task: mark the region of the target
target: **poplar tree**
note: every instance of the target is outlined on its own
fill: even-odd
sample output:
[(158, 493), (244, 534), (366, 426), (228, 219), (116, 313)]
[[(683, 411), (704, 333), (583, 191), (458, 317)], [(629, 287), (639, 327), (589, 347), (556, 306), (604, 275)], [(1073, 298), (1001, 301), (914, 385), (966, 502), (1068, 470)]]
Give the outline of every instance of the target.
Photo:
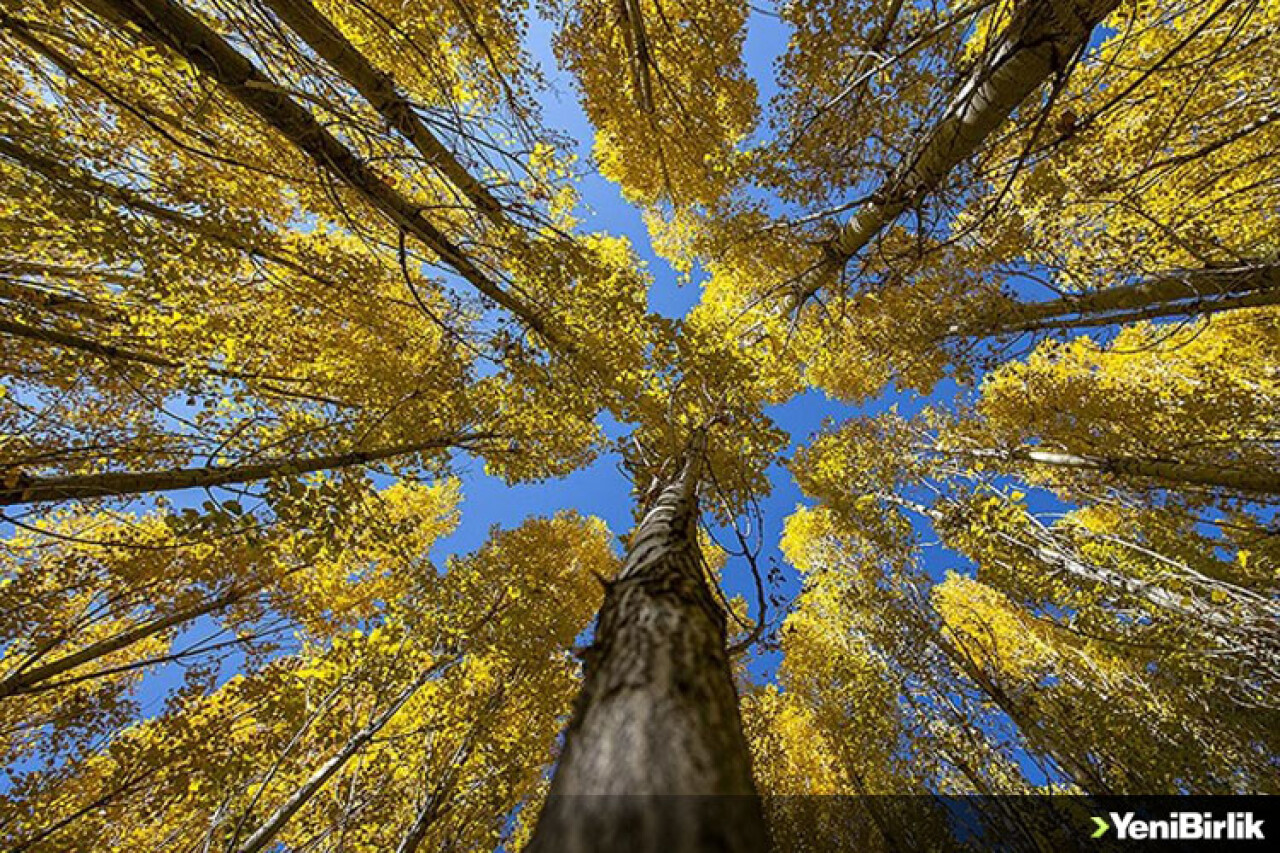
[[(546, 3), (397, 0), (5, 0), (0, 5), (0, 508), (0, 747), (14, 782), (0, 800), (0, 833), (15, 850), (461, 849), (751, 851), (816, 844), (907, 849), (945, 843), (942, 813), (907, 814), (869, 799), (853, 821), (807, 823), (759, 794), (1255, 792), (1275, 789), (1278, 425), (1279, 3), (1236, 0), (982, 0), (950, 3), (795, 0), (764, 11), (740, 0), (550, 0)], [(616, 554), (602, 522), (570, 512), (528, 520), (462, 557), (430, 554), (460, 522), (460, 477), (479, 468), (513, 486), (565, 476), (612, 452), (623, 460), (635, 524)], [(641, 212), (653, 250), (701, 294), (678, 319), (649, 309), (655, 277), (626, 239), (585, 228), (574, 146), (556, 131), (546, 79), (527, 44), (536, 14), (594, 132), (590, 166)], [(790, 602), (768, 592), (760, 505), (778, 476), (792, 476), (810, 503), (789, 517), (780, 545), (801, 589)], [(815, 390), (841, 403), (881, 402), (896, 391), (914, 410), (852, 416), (812, 437), (788, 435), (773, 415)], [(767, 104), (746, 60), (749, 35), (767, 25), (787, 35)], [(1047, 829), (995, 803), (984, 818), (1035, 850)], [(762, 685), (741, 655), (763, 647), (784, 653), (777, 680)], [(757, 590), (755, 602), (728, 601), (721, 575), (732, 570)], [(707, 533), (727, 534), (740, 545), (723, 566)], [(921, 409), (904, 392), (954, 397)]]

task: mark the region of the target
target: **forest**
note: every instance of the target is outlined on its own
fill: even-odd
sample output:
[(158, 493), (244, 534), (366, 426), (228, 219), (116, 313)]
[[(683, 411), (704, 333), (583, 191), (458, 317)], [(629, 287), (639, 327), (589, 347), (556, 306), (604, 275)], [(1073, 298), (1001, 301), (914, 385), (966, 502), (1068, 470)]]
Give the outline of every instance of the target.
[[(0, 848), (18, 853), (362, 853), (366, 851), (854, 851), (1088, 849), (1088, 798), (1280, 793), (1280, 0), (0, 0)], [(1013, 799), (1064, 804), (1058, 817), (1011, 807)]]

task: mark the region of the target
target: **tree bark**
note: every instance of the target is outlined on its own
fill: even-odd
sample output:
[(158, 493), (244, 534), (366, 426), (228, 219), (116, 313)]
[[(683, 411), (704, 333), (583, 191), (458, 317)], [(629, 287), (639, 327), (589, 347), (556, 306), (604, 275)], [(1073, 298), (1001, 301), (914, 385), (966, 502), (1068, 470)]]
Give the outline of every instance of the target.
[(7, 475), (0, 473), (0, 506), (80, 499), (117, 497), (193, 488), (206, 488), (257, 481), (276, 476), (294, 475), (369, 463), (428, 450), (464, 446), (469, 442), (489, 437), (484, 434), (471, 434), (435, 440), (313, 456), (279, 459), (233, 466), (177, 469), (168, 471), (120, 472), (44, 477), (30, 477), (20, 473), (11, 483)]
[(620, 576), (607, 587), (593, 646), (587, 651), (585, 679), (548, 798), (528, 850), (532, 853), (581, 853), (585, 851), (660, 851), (664, 853), (703, 851), (765, 851), (768, 845), (762, 810), (755, 793), (726, 646), (726, 618), (708, 583), (697, 542), (696, 463), (691, 461), (674, 481), (666, 485), (633, 534)]
[(296, 147), (322, 169), (344, 183), (405, 232), (417, 238), (478, 291), (507, 310), (551, 343), (560, 343), (533, 309), (499, 286), (456, 245), (423, 216), (421, 206), (399, 192), (319, 122), (314, 116), (199, 18), (173, 0), (79, 0), (90, 10), (132, 23), (147, 39), (169, 48), (220, 85), (235, 100)]
[(949, 173), (968, 158), (1005, 121), (1014, 110), (1056, 72), (1065, 71), (1070, 61), (1087, 43), (1095, 27), (1120, 4), (1120, 0), (1030, 0), (1019, 5), (1009, 25), (989, 55), (983, 59), (914, 156), (907, 159), (825, 246), (826, 256), (822, 263), (798, 283), (796, 294), (797, 307), (833, 279), (879, 233), (920, 198), (938, 188)]
[(1170, 317), (1206, 316), (1223, 311), (1280, 304), (1280, 264), (1259, 264), (1240, 268), (1195, 270), (1170, 272), (1139, 282), (1043, 302), (1010, 302), (976, 321), (957, 328), (953, 337), (995, 337), (1042, 331), (1086, 328)]

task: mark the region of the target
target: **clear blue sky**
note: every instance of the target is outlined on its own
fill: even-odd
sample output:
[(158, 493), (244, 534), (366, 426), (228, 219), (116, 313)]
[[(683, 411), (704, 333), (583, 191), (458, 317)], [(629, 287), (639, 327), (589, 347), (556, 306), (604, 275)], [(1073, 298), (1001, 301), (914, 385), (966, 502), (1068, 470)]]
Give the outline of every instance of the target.
[[(630, 483), (619, 466), (620, 457), (611, 454), (561, 480), (512, 487), (484, 474), (482, 463), (474, 460), (464, 465), (462, 522), (456, 533), (436, 545), (433, 557), (467, 552), (481, 545), (491, 525), (515, 526), (530, 515), (548, 515), (568, 507), (604, 519), (616, 535), (626, 534), (633, 523)], [(654, 282), (648, 298), (651, 310), (670, 317), (681, 317), (699, 298), (697, 283), (679, 286), (676, 272), (653, 252), (639, 210), (624, 201), (616, 186), (592, 172), (581, 182), (583, 229), (626, 236), (649, 266)], [(806, 443), (825, 421), (881, 411), (896, 403), (902, 415), (912, 414), (931, 401), (950, 399), (956, 390), (949, 382), (928, 398), (887, 391), (881, 398), (858, 408), (828, 400), (819, 392), (810, 391), (768, 412), (791, 436), (793, 449)], [(552, 25), (538, 18), (532, 25), (527, 46), (543, 67), (551, 90), (542, 98), (545, 123), (576, 141), (581, 162), (589, 163), (594, 132), (582, 110), (570, 76), (557, 70), (550, 46)], [(782, 568), (785, 582), (774, 591), (788, 598), (799, 590), (798, 576), (785, 563), (777, 549), (785, 518), (804, 500), (785, 468), (776, 463), (771, 470), (772, 493), (760, 503), (764, 518), (764, 549), (759, 562), (763, 572), (774, 562)], [(762, 106), (774, 92), (774, 61), (785, 48), (788, 34), (784, 24), (777, 18), (753, 11), (744, 55), (749, 72), (759, 87)], [(744, 561), (734, 560), (725, 568), (724, 579), (728, 595), (741, 595), (755, 608), (754, 582)], [(776, 655), (763, 655), (749, 666), (754, 676), (766, 679), (778, 662)], [(952, 566), (943, 561), (929, 567), (935, 574), (959, 565), (959, 557)], [(618, 425), (606, 420), (603, 427), (612, 438), (621, 435)], [(718, 538), (728, 546), (735, 542), (728, 533)]]

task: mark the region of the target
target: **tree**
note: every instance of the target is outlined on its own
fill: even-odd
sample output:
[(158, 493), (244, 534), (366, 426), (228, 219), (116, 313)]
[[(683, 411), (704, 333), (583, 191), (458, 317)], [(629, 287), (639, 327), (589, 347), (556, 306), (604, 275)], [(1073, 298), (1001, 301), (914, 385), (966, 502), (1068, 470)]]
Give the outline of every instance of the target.
[[(493, 847), (518, 822), (531, 850), (768, 848), (771, 843), (935, 847), (952, 831), (943, 809), (912, 814), (873, 803), (854, 818), (813, 821), (761, 804), (757, 792), (996, 794), (1265, 790), (1274, 764), (1276, 493), (1276, 66), (1277, 3), (1036, 0), (925, 3), (795, 0), (769, 14), (739, 0), (558, 0), (552, 3), (288, 0), (40, 0), (0, 5), (0, 349), (0, 499), (6, 525), (0, 583), (0, 742), (17, 781), (2, 801), (10, 847), (222, 850)], [(600, 524), (572, 513), (531, 520), (438, 567), (428, 553), (458, 525), (459, 483), (476, 466), (514, 486), (560, 477), (612, 452), (624, 462), (636, 524), (617, 559)], [(537, 14), (596, 134), (593, 166), (642, 212), (654, 252), (702, 288), (699, 303), (677, 319), (649, 309), (659, 278), (625, 239), (587, 230), (575, 151), (542, 112), (552, 101), (528, 40)], [(784, 467), (816, 505), (793, 514), (781, 543), (802, 590), (787, 602), (763, 567), (763, 502), (783, 470), (788, 405), (812, 390), (874, 407), (801, 444)], [(992, 804), (981, 820), (1041, 850), (1055, 821)], [(770, 101), (760, 103), (752, 39), (766, 25), (786, 36)], [(755, 602), (729, 601), (708, 537), (727, 534)], [(760, 685), (753, 647), (784, 653), (776, 683)], [(940, 398), (907, 416), (882, 401), (903, 389)]]
[[(566, 647), (583, 628), (600, 598), (598, 579), (613, 576), (616, 567), (603, 524), (567, 514), (494, 533), (484, 546), (438, 575), (430, 566), (382, 566), (396, 587), (381, 590), (388, 618), (372, 631), (351, 628), (350, 616), (327, 633), (301, 639), (302, 647), (205, 694), (189, 689), (160, 716), (123, 732), (108, 752), (88, 756), (71, 774), (29, 773), (18, 782), (26, 809), (8, 808), (5, 840), (16, 849), (40, 849), (45, 837), (62, 845), (128, 848), (214, 844), (238, 851), (266, 850), (278, 839), (293, 844), (332, 833), (349, 835), (352, 843), (405, 845), (456, 837), (475, 843), (497, 838), (505, 814), (537, 780), (538, 764), (527, 760), (534, 748), (545, 758), (574, 684)], [(426, 543), (383, 536), (373, 540), (376, 550), (408, 545), (418, 561)], [(336, 779), (341, 796), (319, 795), (322, 787)], [(388, 555), (375, 550), (363, 558), (381, 563)]]
[[(1270, 700), (1277, 653), (1269, 626), (1275, 618), (1270, 581), (1251, 574), (1250, 557), (1233, 553), (1233, 524), (1216, 537), (1196, 531), (1197, 520), (1179, 507), (1158, 505), (1144, 510), (1103, 502), (1046, 522), (1030, 511), (1026, 494), (1002, 487), (999, 473), (953, 470), (947, 461), (914, 453), (900, 435), (909, 428), (901, 419), (883, 418), (884, 423), (854, 421), (822, 439), (795, 463), (799, 480), (829, 514), (825, 535), (854, 539), (844, 550), (866, 553), (893, 578), (918, 561), (922, 544), (910, 516), (927, 523), (952, 553), (976, 566), (976, 579), (954, 575), (933, 591), (944, 624), (934, 630), (959, 631), (946, 621), (973, 620), (964, 641), (941, 635), (941, 650), (1013, 720), (1025, 737), (1085, 791), (1096, 794), (1179, 790), (1179, 784), (1152, 756), (1198, 749), (1183, 738), (1198, 719), (1194, 713), (1175, 711), (1181, 702), (1226, 703), (1213, 718), (1213, 732), (1196, 735), (1196, 742), (1229, 741), (1216, 768), (1210, 752), (1197, 752), (1199, 786), (1212, 791), (1230, 791), (1237, 771), (1249, 779), (1245, 790), (1265, 788), (1268, 771), (1247, 759), (1269, 737), (1254, 725), (1276, 713)], [(1117, 738), (1136, 745), (1158, 738), (1166, 742), (1101, 757), (1075, 751), (1100, 749), (1116, 740), (1084, 738), (1074, 727), (1087, 703), (1098, 703), (1099, 730), (1116, 726)], [(1065, 704), (1059, 724), (1049, 715), (1057, 695), (1079, 690)], [(1126, 709), (1134, 683), (1155, 698)], [(1066, 662), (1044, 663), (1063, 653), (1093, 669), (1076, 672)], [(935, 495), (930, 504), (902, 496), (910, 490)], [(1120, 678), (1127, 687), (1105, 690), (1102, 679)], [(862, 469), (865, 479), (845, 480), (844, 473)], [(1160, 725), (1154, 710), (1174, 716)], [(1001, 682), (1012, 673), (1018, 688)], [(909, 452), (893, 456), (894, 446)]]
[[(628, 554), (616, 579), (609, 584), (588, 658), (582, 689), (550, 793), (529, 850), (586, 850), (637, 844), (655, 849), (667, 839), (688, 850), (705, 843), (730, 849), (765, 849), (766, 835), (754, 790), (726, 648), (726, 616), (709, 588), (697, 539), (696, 485), (704, 449), (695, 443), (686, 452), (686, 461), (669, 483), (662, 483), (645, 516), (628, 541)], [(573, 795), (620, 794), (624, 798), (600, 808), (585, 808)], [(694, 797), (673, 810), (666, 796)]]

